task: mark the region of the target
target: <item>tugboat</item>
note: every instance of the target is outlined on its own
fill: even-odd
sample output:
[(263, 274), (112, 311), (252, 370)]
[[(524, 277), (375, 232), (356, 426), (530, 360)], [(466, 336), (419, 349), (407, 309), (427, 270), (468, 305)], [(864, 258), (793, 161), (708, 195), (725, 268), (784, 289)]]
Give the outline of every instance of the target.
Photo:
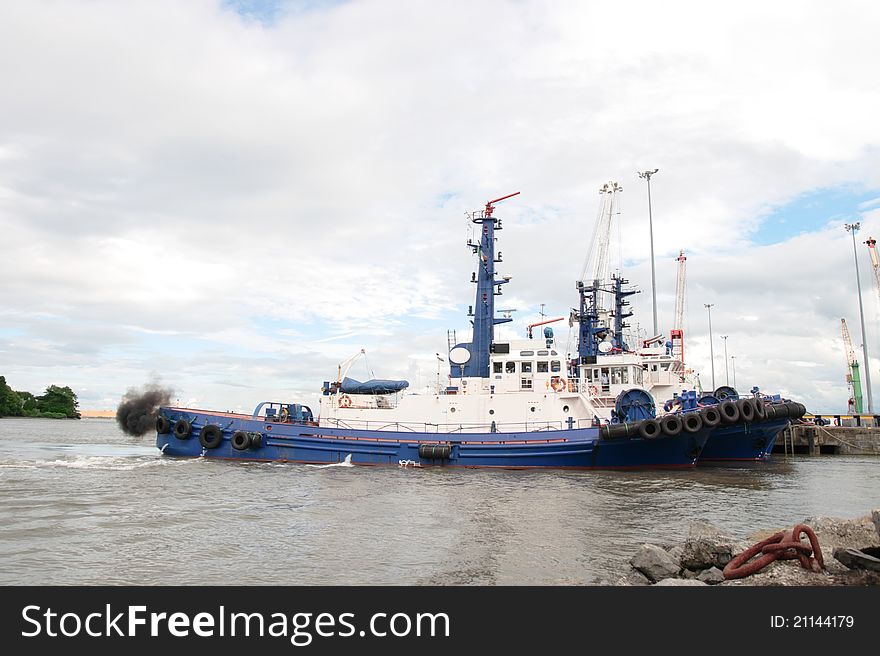
[[(699, 423), (710, 428), (711, 432), (697, 463), (732, 461), (762, 461), (770, 454), (777, 435), (793, 419), (803, 416), (806, 410), (802, 404), (784, 401), (779, 397), (762, 395), (755, 389), (751, 398), (741, 398), (732, 387), (722, 386), (712, 394), (701, 394), (695, 389), (681, 389), (690, 382), (682, 359), (673, 353), (672, 343), (662, 346), (662, 338), (646, 339), (638, 350), (631, 350), (624, 337), (625, 319), (632, 316), (625, 298), (636, 292), (624, 290), (626, 279), (612, 275), (610, 286), (578, 284), (580, 307), (572, 312), (572, 323), (578, 323), (578, 358), (571, 363), (572, 376), (577, 376), (576, 385), (587, 393), (590, 402), (601, 419), (610, 422), (612, 434), (630, 434), (622, 425), (639, 420), (643, 430), (648, 420), (655, 420), (667, 432)], [(602, 310), (598, 298), (599, 293), (609, 293), (614, 299), (613, 310)]]
[(503, 229), (501, 220), (493, 215), (495, 204), (518, 193), (487, 202), (484, 209), (469, 215), (480, 236), (467, 242), (478, 262), (472, 277), (477, 289), (469, 314), (473, 324), (472, 341), (453, 344), (449, 351), (449, 385), (435, 394), (409, 393), (407, 381), (371, 380), (362, 383), (342, 375), (341, 365), (334, 381), (324, 381), (318, 418), (306, 405), (286, 402), (261, 402), (250, 415), (161, 406), (156, 424), (157, 446), (164, 455), (323, 464), (347, 462), (356, 465), (443, 466), (519, 468), (579, 468), (588, 469), (693, 468), (713, 428), (700, 421), (662, 423), (650, 417), (613, 426), (600, 423), (601, 410), (589, 399), (586, 369), (568, 359), (556, 343), (552, 328), (546, 327), (539, 337), (522, 340), (496, 340), (495, 326), (512, 320), (508, 317), (496, 317), (495, 300), (510, 277), (496, 278), (496, 231)]
[(570, 324), (578, 329), (578, 359), (570, 365), (600, 417), (613, 425), (656, 419), (662, 426), (674, 428), (678, 423), (696, 425), (696, 415), (713, 430), (699, 458), (699, 463), (734, 461), (761, 461), (768, 457), (778, 434), (794, 419), (802, 417), (806, 410), (802, 404), (783, 401), (780, 397), (763, 395), (755, 387), (750, 398), (740, 398), (735, 389), (724, 385), (708, 395), (699, 391), (699, 382), (685, 366), (682, 322), (684, 307), (684, 253), (680, 253), (675, 325), (667, 342), (661, 334), (642, 341), (633, 350), (626, 340), (624, 330), (630, 326), (625, 320), (632, 316), (627, 298), (637, 292), (624, 286), (629, 282), (618, 275), (608, 275), (608, 247), (616, 205), (615, 197), (623, 188), (611, 181), (599, 190), (603, 197), (589, 258), (583, 270), (592, 276), (577, 282), (579, 306), (571, 312)]

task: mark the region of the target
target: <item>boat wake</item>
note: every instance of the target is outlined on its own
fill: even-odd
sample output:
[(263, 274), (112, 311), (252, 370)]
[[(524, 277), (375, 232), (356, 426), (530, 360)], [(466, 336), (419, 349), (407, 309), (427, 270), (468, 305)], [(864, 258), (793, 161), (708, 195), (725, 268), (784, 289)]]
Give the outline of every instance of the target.
[(146, 467), (164, 466), (169, 460), (152, 457), (137, 456), (133, 457), (111, 456), (86, 456), (76, 455), (71, 457), (51, 460), (12, 460), (0, 461), (0, 469), (18, 469), (35, 470), (47, 468), (56, 468), (113, 471), (129, 471)]
[(348, 454), (342, 462), (323, 465), (319, 465), (309, 464), (305, 465), (306, 467), (317, 468), (345, 467), (354, 467), (352, 460), (352, 454)]

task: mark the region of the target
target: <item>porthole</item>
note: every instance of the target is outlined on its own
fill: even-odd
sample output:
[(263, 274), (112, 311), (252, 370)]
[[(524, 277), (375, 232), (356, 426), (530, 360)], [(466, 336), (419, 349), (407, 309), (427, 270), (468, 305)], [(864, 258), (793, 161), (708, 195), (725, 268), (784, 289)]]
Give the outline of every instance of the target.
[(456, 410), (456, 408), (455, 407), (451, 407), (450, 410), (450, 412), (454, 413)]
[(530, 410), (531, 412), (535, 412), (536, 410), (535, 406), (531, 406)]
[(495, 412), (494, 409), (490, 409), (489, 412), (490, 415), (494, 415)]
[(567, 405), (563, 406), (563, 411), (567, 413), (568, 411), (569, 413), (569, 407), (570, 406)]

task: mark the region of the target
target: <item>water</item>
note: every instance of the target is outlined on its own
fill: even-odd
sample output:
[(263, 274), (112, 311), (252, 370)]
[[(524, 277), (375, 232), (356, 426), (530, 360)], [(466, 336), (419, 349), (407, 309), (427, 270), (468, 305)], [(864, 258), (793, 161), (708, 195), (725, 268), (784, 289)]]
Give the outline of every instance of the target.
[(1, 419), (0, 430), (0, 584), (581, 584), (616, 578), (641, 542), (681, 541), (692, 518), (703, 518), (737, 535), (794, 523), (809, 515), (860, 516), (880, 506), (880, 459), (867, 457), (777, 457), (773, 463), (757, 466), (675, 472), (596, 472), (415, 469), (386, 467), (312, 468), (294, 464), (238, 463), (160, 457), (151, 437), (132, 438), (121, 433), (112, 420)]

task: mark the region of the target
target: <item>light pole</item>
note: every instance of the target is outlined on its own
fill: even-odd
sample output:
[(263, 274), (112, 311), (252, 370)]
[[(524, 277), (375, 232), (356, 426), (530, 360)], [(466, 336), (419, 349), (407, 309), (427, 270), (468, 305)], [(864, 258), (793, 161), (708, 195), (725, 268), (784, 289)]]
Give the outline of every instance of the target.
[(712, 376), (712, 386), (713, 392), (716, 388), (714, 365), (714, 352), (712, 334), (711, 313), (711, 309), (715, 304), (703, 304), (707, 308), (708, 314), (709, 337), (710, 343), (711, 374)]
[(730, 356), (733, 373), (733, 385), (734, 389), (736, 388), (735, 371), (735, 355), (731, 355), (733, 356)]
[(658, 332), (656, 288), (653, 230), (652, 221), (652, 210), (650, 180), (652, 176), (660, 170), (655, 168), (654, 170), (647, 170), (643, 172), (638, 172), (639, 177), (645, 179), (647, 183), (648, 200), (649, 208), (649, 226), (650, 244), (651, 264), (652, 286), (653, 318), (653, 327), (654, 335), (660, 334)]
[(727, 348), (727, 341), (728, 335), (723, 335), (721, 336), (724, 341), (725, 370), (726, 380), (726, 385), (730, 386), (730, 381), (728, 365)]
[(861, 328), (862, 348), (863, 353), (868, 413), (874, 415), (870, 374), (870, 366), (868, 355), (863, 306), (857, 255), (855, 237), (856, 232), (860, 229), (860, 222), (851, 224), (845, 224), (846, 231), (851, 233), (852, 237), (856, 273), (857, 289), (859, 304)]

